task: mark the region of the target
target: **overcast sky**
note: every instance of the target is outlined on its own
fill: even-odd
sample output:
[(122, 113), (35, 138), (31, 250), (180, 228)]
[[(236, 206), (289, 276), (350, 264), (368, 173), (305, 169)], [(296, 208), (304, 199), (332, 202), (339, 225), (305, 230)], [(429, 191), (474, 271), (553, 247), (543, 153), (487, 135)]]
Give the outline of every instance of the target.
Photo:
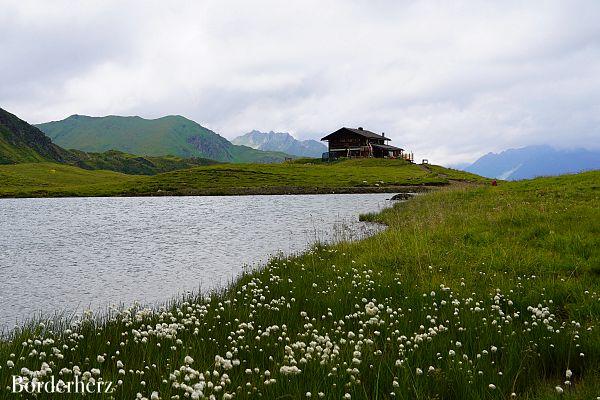
[(318, 1), (155, 1), (132, 2), (120, 1), (46, 1), (0, 0), (0, 106), (33, 123), (62, 119), (70, 115), (139, 115), (148, 119), (176, 113), (188, 117), (230, 139), (253, 129), (287, 131), (299, 138), (318, 138), (342, 126), (360, 127), (387, 134), (395, 145), (415, 151), (417, 157), (440, 163), (468, 162), (487, 152), (534, 144), (549, 144), (558, 147), (600, 148), (600, 1), (566, 1), (496, 2)]

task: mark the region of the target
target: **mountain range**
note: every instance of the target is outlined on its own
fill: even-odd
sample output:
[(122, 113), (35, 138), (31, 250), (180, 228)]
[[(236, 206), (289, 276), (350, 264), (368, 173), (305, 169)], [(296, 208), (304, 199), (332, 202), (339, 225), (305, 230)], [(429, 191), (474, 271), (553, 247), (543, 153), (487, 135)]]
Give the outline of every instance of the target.
[(250, 147), (254, 149), (266, 151), (277, 151), (301, 157), (321, 157), (323, 152), (327, 152), (327, 147), (321, 142), (314, 140), (305, 140), (301, 141), (296, 139), (288, 133), (284, 132), (262, 132), (254, 130), (232, 140), (232, 143)]
[(489, 153), (483, 156), (470, 165), (462, 169), (476, 174), (490, 178), (509, 180), (529, 179), (539, 176), (557, 175), (569, 173), (575, 173), (588, 170), (600, 169), (600, 151), (581, 149), (560, 150), (544, 145), (530, 146), (517, 149), (510, 149), (497, 153)]
[(202, 165), (208, 165), (218, 163), (215, 161), (202, 158), (192, 158), (186, 159), (170, 156), (166, 157), (138, 156), (116, 151), (110, 151), (99, 153), (89, 153), (77, 150), (67, 150), (53, 143), (51, 139), (38, 129), (5, 110), (0, 108), (0, 164), (12, 164), (46, 162), (53, 162), (71, 165), (86, 169), (100, 169), (116, 171), (131, 174), (144, 174), (149, 175)]
[(138, 116), (116, 116), (94, 117), (79, 115), (73, 115), (63, 120), (35, 125), (53, 140), (56, 144), (69, 149), (75, 149), (87, 152), (102, 152), (114, 150), (147, 156), (162, 156), (171, 155), (185, 158), (198, 157), (224, 162), (243, 162), (266, 163), (283, 161), (288, 155), (281, 152), (263, 151), (244, 146), (234, 145), (225, 138), (193, 121), (181, 116), (172, 115), (156, 119), (145, 119)]

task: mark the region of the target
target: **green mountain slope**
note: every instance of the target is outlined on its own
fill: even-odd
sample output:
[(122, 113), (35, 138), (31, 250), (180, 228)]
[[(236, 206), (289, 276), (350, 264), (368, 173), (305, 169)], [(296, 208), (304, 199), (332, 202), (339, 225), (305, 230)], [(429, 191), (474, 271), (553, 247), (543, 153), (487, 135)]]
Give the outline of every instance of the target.
[(51, 140), (41, 131), (37, 128), (29, 124), (3, 109), (0, 108), (0, 164), (10, 164), (26, 162), (54, 161), (57, 162), (72, 162), (72, 156), (69, 152), (53, 144)]
[(111, 151), (100, 153), (88, 153), (77, 150), (66, 150), (55, 144), (42, 131), (4, 110), (0, 108), (0, 164), (40, 163), (49, 161), (77, 166), (84, 169), (95, 170), (101, 169), (133, 174), (142, 174), (149, 175), (181, 169), (215, 164), (219, 162), (202, 158), (182, 158), (173, 156), (157, 157), (148, 156), (144, 157), (129, 154), (117, 151)]
[(263, 163), (278, 162), (285, 159), (286, 154), (279, 152), (266, 152), (243, 146), (236, 146), (223, 137), (193, 121), (180, 116), (168, 116), (156, 119), (145, 119), (137, 116), (129, 117), (117, 116), (95, 117), (74, 115), (62, 120), (36, 125), (58, 144), (66, 148), (71, 148), (89, 152), (102, 152), (110, 150), (117, 150), (129, 153), (153, 156), (175, 155), (181, 157), (200, 157), (227, 162), (254, 162)]

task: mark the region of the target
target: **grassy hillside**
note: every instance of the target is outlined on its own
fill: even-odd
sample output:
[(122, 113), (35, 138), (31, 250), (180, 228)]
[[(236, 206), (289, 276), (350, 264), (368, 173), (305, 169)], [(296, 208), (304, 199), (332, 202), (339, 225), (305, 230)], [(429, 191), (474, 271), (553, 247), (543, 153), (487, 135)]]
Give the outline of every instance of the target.
[[(111, 180), (104, 183), (90, 186), (87, 178), (94, 176), (94, 172), (84, 175), (80, 181), (69, 179), (60, 185), (60, 173), (76, 173), (74, 167), (57, 168), (51, 165), (26, 164), (11, 166), (0, 166), (0, 175), (11, 175), (15, 179), (0, 181), (0, 197), (29, 196), (102, 196), (125, 195), (188, 195), (217, 194), (318, 193), (350, 191), (395, 191), (402, 187), (411, 187), (427, 185), (445, 185), (454, 177), (436, 172), (432, 172), (401, 160), (363, 159), (354, 159), (330, 163), (322, 163), (318, 161), (306, 163), (297, 162), (274, 164), (221, 164), (198, 167), (150, 176), (116, 176)], [(58, 175), (51, 175), (55, 185), (48, 186), (42, 181), (38, 180), (40, 171), (46, 171), (54, 169)], [(476, 182), (482, 178), (466, 173), (461, 173), (460, 179)], [(452, 174), (450, 170), (440, 167), (440, 171)], [(103, 171), (97, 171), (97, 175), (104, 175)], [(34, 181), (29, 180), (31, 176), (37, 177)], [(24, 183), (17, 183), (19, 178)]]
[(198, 158), (184, 158), (173, 156), (137, 156), (113, 150), (100, 153), (88, 153), (77, 150), (66, 150), (55, 144), (42, 131), (4, 110), (0, 109), (0, 164), (10, 164), (40, 162), (56, 162), (75, 166), (86, 169), (103, 170), (109, 170), (131, 174), (139, 174), (152, 175), (157, 173), (170, 171), (202, 165), (210, 165), (219, 163), (210, 159)]
[(262, 163), (283, 161), (287, 155), (277, 152), (264, 152), (244, 146), (235, 146), (226, 139), (193, 121), (180, 116), (168, 116), (156, 119), (146, 119), (139, 117), (108, 116), (104, 117), (94, 117), (74, 115), (62, 120), (36, 125), (57, 144), (66, 148), (92, 152), (103, 152), (111, 150), (117, 150), (128, 153), (149, 156), (158, 156), (173, 155), (185, 158), (200, 157), (226, 162), (257, 162)]
[(0, 164), (9, 164), (21, 162), (31, 162), (44, 161), (44, 158), (32, 149), (25, 146), (17, 146), (9, 142), (8, 135), (8, 131), (4, 127), (0, 126)]
[[(95, 318), (88, 313), (76, 322), (26, 326), (0, 345), (0, 387), (8, 386), (12, 373), (43, 371), (70, 380), (74, 374), (116, 383), (115, 398), (135, 398), (137, 393), (146, 398), (202, 398), (215, 394), (216, 398), (232, 398), (417, 399), (595, 399), (600, 392), (600, 233), (599, 171), (584, 174), (489, 186), (436, 191), (416, 198), (370, 218), (387, 223), (390, 229), (360, 242), (318, 247), (299, 257), (274, 260), (263, 269), (249, 273), (222, 293), (179, 301), (155, 310), (134, 307)], [(13, 398), (9, 392), (0, 390), (0, 399)]]
[(243, 189), (258, 189), (267, 192), (284, 193), (299, 188), (303, 189), (320, 188), (333, 190), (346, 187), (359, 188), (380, 188), (413, 185), (434, 185), (447, 183), (448, 179), (441, 177), (437, 174), (428, 172), (415, 165), (400, 160), (354, 159), (330, 164), (324, 163), (305, 164), (291, 163), (263, 165), (253, 164), (244, 164), (238, 165), (226, 164), (208, 167), (202, 167), (168, 173), (145, 180), (143, 185), (137, 187), (143, 192), (151, 192), (159, 190), (164, 193), (184, 194), (203, 193), (228, 193), (232, 188)]
[(101, 153), (88, 153), (76, 150), (69, 151), (77, 160), (76, 165), (82, 168), (96, 170), (109, 170), (128, 174), (143, 175), (153, 175), (158, 173), (190, 168), (197, 166), (201, 166), (218, 164), (218, 162), (213, 160), (201, 158), (182, 158), (174, 156), (164, 156), (160, 157), (146, 156), (137, 156), (113, 150)]
[(53, 144), (49, 138), (44, 135), (40, 130), (28, 124), (12, 114), (0, 108), (0, 164), (10, 164), (24, 162), (53, 161), (58, 162), (64, 162), (71, 161), (71, 156), (69, 152)]

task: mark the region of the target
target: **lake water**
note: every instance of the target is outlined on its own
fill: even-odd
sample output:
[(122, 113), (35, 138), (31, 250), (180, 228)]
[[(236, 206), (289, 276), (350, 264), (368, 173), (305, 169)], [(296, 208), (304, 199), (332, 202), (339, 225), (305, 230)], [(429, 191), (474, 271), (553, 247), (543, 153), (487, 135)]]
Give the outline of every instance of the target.
[(152, 304), (161, 303), (185, 293), (211, 290), (229, 283), (248, 265), (263, 263), (271, 256), (281, 252), (288, 254), (305, 250), (317, 240), (330, 242), (344, 238), (357, 238), (372, 233), (378, 226), (358, 222), (358, 214), (378, 210), (389, 205), (390, 194), (333, 194), (330, 195), (105, 198), (0, 199), (0, 330), (12, 328), (16, 323), (41, 314), (51, 316), (58, 312), (72, 313), (87, 308), (97, 309), (113, 304), (131, 304), (135, 301)]

